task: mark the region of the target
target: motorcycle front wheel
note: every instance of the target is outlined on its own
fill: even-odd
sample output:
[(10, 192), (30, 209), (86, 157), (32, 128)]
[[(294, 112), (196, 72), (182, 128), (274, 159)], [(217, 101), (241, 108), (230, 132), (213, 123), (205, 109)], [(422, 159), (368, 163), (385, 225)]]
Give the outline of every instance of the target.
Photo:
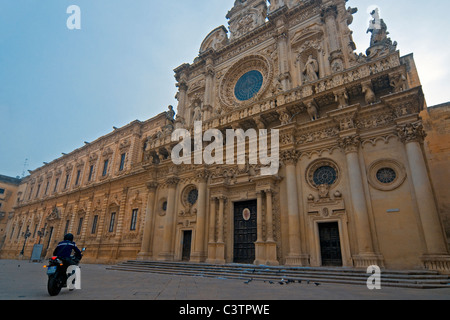
[(49, 276), (47, 287), (49, 295), (52, 296), (57, 296), (60, 292), (62, 287), (59, 280), (56, 276), (52, 275), (54, 276)]

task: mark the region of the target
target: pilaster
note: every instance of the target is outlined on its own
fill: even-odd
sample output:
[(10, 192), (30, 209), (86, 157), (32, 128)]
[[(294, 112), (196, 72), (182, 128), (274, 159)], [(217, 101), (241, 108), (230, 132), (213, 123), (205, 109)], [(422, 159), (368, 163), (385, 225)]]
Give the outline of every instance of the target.
[(143, 238), (140, 252), (138, 255), (138, 260), (143, 260), (150, 259), (152, 255), (151, 248), (152, 224), (153, 217), (154, 213), (153, 211), (155, 206), (155, 196), (158, 185), (156, 182), (152, 181), (147, 183), (148, 194), (147, 197), (147, 205), (145, 213), (145, 217)]

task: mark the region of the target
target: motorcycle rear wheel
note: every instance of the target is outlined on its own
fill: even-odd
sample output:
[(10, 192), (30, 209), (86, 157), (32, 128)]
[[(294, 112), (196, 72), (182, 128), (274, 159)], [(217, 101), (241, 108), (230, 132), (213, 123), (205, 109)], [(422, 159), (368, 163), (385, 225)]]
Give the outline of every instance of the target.
[(57, 296), (60, 292), (62, 287), (59, 280), (56, 276), (50, 276), (48, 280), (47, 288), (50, 296)]

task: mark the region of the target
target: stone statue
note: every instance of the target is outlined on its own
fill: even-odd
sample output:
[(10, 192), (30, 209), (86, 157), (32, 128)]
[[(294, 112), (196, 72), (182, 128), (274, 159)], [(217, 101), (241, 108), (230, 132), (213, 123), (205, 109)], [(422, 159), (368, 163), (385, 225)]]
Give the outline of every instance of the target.
[(387, 26), (382, 18), (380, 20), (379, 9), (377, 8), (370, 13), (373, 18), (370, 22), (369, 27), (366, 33), (372, 33), (369, 50), (368, 48), (366, 52), (369, 59), (370, 59), (384, 55), (390, 52), (395, 51), (397, 46), (397, 42), (394, 42), (388, 37)]
[(401, 92), (406, 90), (407, 88), (407, 81), (406, 77), (402, 74), (398, 74), (391, 79), (390, 84), (394, 90), (395, 93)]
[(345, 19), (347, 23), (347, 25), (351, 25), (352, 24), (354, 19), (353, 15), (358, 12), (358, 9), (356, 8), (348, 7), (344, 15), (345, 15)]
[(194, 105), (194, 110), (192, 124), (196, 121), (202, 121), (202, 114), (201, 107), (199, 102), (196, 102), (195, 107)]
[(311, 121), (314, 121), (319, 119), (319, 116), (318, 109), (314, 101), (312, 101), (307, 104), (307, 111), (310, 117)]
[(338, 102), (338, 108), (341, 109), (342, 109), (348, 106), (348, 100), (349, 98), (346, 91), (340, 91), (342, 92), (335, 93), (335, 101)]
[(363, 84), (362, 85), (362, 93), (365, 94), (365, 102), (370, 105), (376, 102), (376, 97), (374, 92), (373, 92), (371, 84), (365, 83)]
[(174, 120), (175, 115), (175, 111), (173, 110), (173, 106), (171, 105), (168, 106), (168, 111), (166, 111), (166, 116), (167, 120), (169, 120), (171, 122), (175, 121)]
[(316, 59), (314, 59), (312, 55), (310, 55), (305, 65), (303, 72), (306, 78), (306, 81), (311, 82), (317, 81), (319, 79), (318, 77), (319, 67), (318, 63)]
[(373, 46), (386, 40), (389, 33), (387, 31), (387, 27), (383, 19), (380, 19), (379, 10), (378, 8), (377, 8), (370, 13), (373, 18), (372, 22), (371, 20), (369, 26), (369, 27), (366, 33), (372, 32), (370, 33), (372, 33), (370, 46)]

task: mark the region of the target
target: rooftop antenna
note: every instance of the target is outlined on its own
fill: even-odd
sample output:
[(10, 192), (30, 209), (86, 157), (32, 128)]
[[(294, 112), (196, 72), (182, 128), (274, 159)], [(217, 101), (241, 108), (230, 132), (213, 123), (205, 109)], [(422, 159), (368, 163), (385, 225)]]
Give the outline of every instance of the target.
[(24, 165), (22, 174), (22, 178), (26, 177), (25, 176), (25, 172), (28, 165), (28, 158), (26, 158), (24, 162)]

